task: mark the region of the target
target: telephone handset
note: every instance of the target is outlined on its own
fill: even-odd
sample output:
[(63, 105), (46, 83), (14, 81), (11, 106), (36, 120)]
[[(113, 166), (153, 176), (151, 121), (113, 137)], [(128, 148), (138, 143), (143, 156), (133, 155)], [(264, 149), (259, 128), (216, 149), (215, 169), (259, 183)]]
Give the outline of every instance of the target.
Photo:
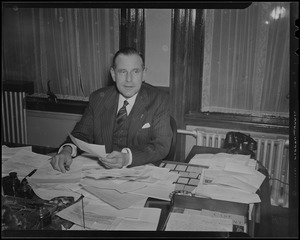
[(240, 132), (227, 132), (223, 147), (224, 148), (228, 149), (228, 153), (251, 155), (251, 158), (255, 158), (255, 154), (254, 152), (257, 148), (257, 142), (251, 137), (250, 136)]

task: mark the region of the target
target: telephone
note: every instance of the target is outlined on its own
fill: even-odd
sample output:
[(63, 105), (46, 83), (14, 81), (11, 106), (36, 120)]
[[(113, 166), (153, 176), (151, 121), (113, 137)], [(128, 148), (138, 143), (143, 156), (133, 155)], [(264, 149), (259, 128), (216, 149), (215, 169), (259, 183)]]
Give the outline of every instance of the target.
[(251, 155), (251, 158), (255, 158), (255, 154), (254, 152), (257, 148), (257, 142), (251, 137), (250, 136), (240, 132), (227, 132), (223, 147), (224, 148), (228, 150), (228, 153), (239, 154), (247, 155)]

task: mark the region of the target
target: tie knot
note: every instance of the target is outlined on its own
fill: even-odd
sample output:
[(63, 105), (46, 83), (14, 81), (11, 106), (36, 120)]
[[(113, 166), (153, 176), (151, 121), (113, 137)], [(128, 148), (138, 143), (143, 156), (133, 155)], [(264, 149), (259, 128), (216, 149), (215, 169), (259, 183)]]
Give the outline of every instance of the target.
[(127, 100), (126, 101), (125, 99), (124, 104), (125, 107), (129, 104)]

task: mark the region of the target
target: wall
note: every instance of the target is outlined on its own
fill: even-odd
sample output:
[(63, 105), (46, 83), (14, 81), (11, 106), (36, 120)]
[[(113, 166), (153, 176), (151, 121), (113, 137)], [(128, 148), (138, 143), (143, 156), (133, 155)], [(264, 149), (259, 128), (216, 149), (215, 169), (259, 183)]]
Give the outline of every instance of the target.
[(146, 82), (156, 86), (167, 87), (169, 86), (170, 62), (170, 57), (171, 17), (171, 9), (145, 9), (145, 28), (146, 32), (145, 43), (145, 61), (147, 69)]
[(67, 131), (71, 132), (76, 123), (76, 122), (80, 120), (81, 116), (80, 114), (71, 114), (67, 113), (51, 112), (31, 110), (26, 110), (27, 134), (27, 140), (29, 145), (36, 145), (52, 147), (59, 147), (65, 140), (67, 136)]

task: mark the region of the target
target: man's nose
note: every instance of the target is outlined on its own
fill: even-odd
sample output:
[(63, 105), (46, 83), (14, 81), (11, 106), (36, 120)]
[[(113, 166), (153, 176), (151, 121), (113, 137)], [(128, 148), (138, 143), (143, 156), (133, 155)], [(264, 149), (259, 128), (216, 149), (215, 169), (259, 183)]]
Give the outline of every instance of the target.
[(133, 78), (131, 73), (128, 73), (126, 77), (126, 81), (128, 82), (132, 81)]

